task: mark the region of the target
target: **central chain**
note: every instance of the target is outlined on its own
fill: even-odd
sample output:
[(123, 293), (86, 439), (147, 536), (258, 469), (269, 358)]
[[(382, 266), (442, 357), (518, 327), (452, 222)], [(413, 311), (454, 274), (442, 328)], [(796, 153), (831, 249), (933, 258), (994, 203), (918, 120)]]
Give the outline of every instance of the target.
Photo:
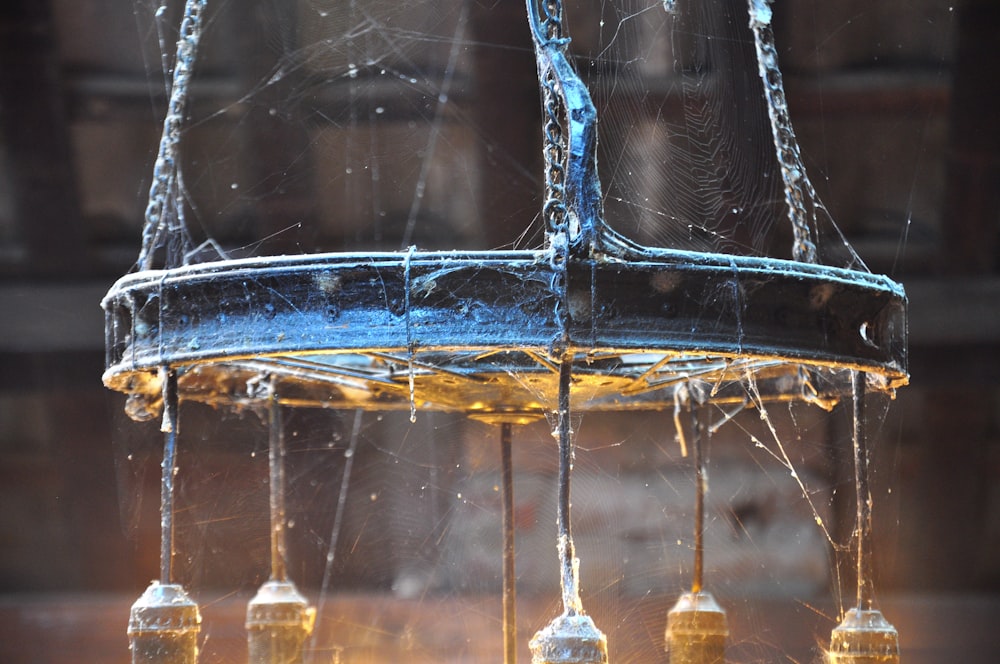
[[(556, 315), (565, 334), (568, 330), (568, 309), (565, 305), (567, 287), (565, 271), (569, 256), (569, 231), (567, 222), (565, 157), (567, 140), (562, 120), (565, 110), (558, 88), (559, 83), (556, 72), (549, 67), (543, 74), (541, 83), (544, 120), (543, 133), (544, 137), (545, 197), (542, 213), (548, 233), (548, 242), (551, 249), (550, 261), (553, 269), (551, 288), (556, 297)], [(562, 26), (563, 8), (560, 0), (549, 0), (542, 4), (541, 29), (549, 43), (558, 43), (562, 38)]]
[[(565, 232), (565, 169), (564, 165), (565, 147), (565, 136), (562, 124), (562, 117), (564, 110), (557, 88), (558, 84), (556, 74), (551, 68), (546, 71), (542, 82), (543, 92), (544, 123), (545, 192), (546, 198), (543, 210), (543, 215), (550, 231), (556, 233)], [(547, 39), (552, 43), (562, 39), (562, 24), (563, 10), (561, 0), (547, 0), (543, 6), (544, 17), (542, 27)]]

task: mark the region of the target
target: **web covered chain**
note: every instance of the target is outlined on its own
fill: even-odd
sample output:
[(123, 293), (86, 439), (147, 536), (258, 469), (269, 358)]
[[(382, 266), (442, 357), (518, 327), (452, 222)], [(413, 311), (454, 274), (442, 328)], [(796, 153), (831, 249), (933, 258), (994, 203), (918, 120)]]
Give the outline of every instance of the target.
[[(545, 195), (543, 214), (550, 232), (557, 233), (565, 229), (565, 169), (564, 165), (565, 145), (565, 136), (562, 125), (562, 115), (565, 111), (557, 89), (558, 81), (554, 70), (548, 67), (542, 79), (544, 119)], [(543, 5), (544, 18), (541, 24), (547, 39), (551, 43), (555, 43), (562, 39), (562, 4), (560, 0), (547, 0)]]
[(543, 96), (544, 127), (545, 201), (543, 208), (543, 216), (550, 234), (555, 235), (566, 231), (566, 202), (564, 157), (565, 153), (564, 134), (561, 123), (562, 105), (556, 89), (556, 82), (554, 73), (550, 71), (542, 82)]
[(179, 263), (189, 242), (182, 207), (178, 200), (181, 187), (178, 166), (178, 148), (187, 101), (190, 81), (202, 30), (204, 10), (208, 0), (187, 0), (181, 25), (168, 103), (145, 214), (138, 265), (141, 270), (151, 269), (155, 252), (166, 241), (168, 250), (167, 268)]
[[(551, 250), (550, 261), (553, 271), (551, 288), (556, 298), (555, 314), (563, 331), (564, 342), (568, 336), (569, 316), (565, 302), (567, 295), (566, 269), (569, 257), (569, 230), (567, 221), (565, 156), (567, 140), (562, 121), (565, 110), (558, 88), (559, 83), (556, 71), (550, 67), (540, 72), (542, 92), (545, 176), (545, 200), (542, 213), (546, 224), (548, 241)], [(548, 44), (559, 44), (563, 41), (562, 32), (562, 2), (546, 0), (542, 5), (541, 27)], [(529, 12), (533, 10), (529, 0)]]
[(815, 215), (818, 199), (815, 191), (805, 171), (789, 115), (771, 24), (770, 0), (748, 0), (750, 20), (750, 26), (754, 34), (759, 74), (763, 84), (775, 147), (781, 169), (789, 218), (792, 226), (793, 236), (792, 256), (797, 261), (812, 263), (817, 262)]

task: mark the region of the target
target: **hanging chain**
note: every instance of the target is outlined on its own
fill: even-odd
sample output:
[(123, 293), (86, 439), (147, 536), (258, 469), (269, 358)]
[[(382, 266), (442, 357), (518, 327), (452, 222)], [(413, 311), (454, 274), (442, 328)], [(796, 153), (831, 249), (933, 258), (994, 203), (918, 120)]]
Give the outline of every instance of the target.
[[(559, 88), (561, 82), (554, 68), (543, 64), (540, 52), (535, 52), (539, 57), (539, 71), (543, 112), (544, 201), (542, 215), (545, 223), (547, 244), (550, 250), (550, 264), (552, 268), (550, 287), (555, 297), (555, 316), (562, 331), (561, 338), (556, 341), (556, 346), (564, 346), (568, 340), (569, 314), (566, 304), (567, 292), (566, 270), (569, 258), (569, 230), (567, 220), (566, 181), (566, 162), (567, 136), (562, 119), (566, 112)], [(541, 4), (540, 12), (536, 14), (535, 0), (526, 0), (537, 51), (554, 48), (559, 49), (565, 48), (562, 32), (563, 10), (561, 0), (544, 0)], [(554, 354), (560, 355), (560, 348), (553, 348)]]
[[(544, 122), (545, 194), (545, 203), (543, 209), (543, 215), (550, 231), (557, 233), (564, 230), (566, 209), (565, 192), (565, 169), (564, 164), (566, 139), (562, 124), (562, 116), (565, 111), (557, 87), (558, 83), (555, 71), (551, 67), (546, 69), (542, 82), (543, 94)], [(562, 38), (563, 10), (561, 0), (546, 0), (542, 6), (544, 18), (540, 23), (548, 43), (558, 43)]]
[[(562, 117), (565, 111), (557, 86), (558, 82), (556, 73), (550, 66), (543, 74), (542, 85), (544, 121), (545, 199), (543, 209), (543, 216), (551, 233), (556, 234), (564, 233), (566, 220), (565, 179), (565, 160), (566, 138), (562, 123)], [(556, 43), (562, 39), (562, 8), (561, 1), (547, 1), (543, 4), (544, 18), (541, 24), (547, 40), (551, 43)]]
[(565, 182), (564, 156), (565, 152), (564, 135), (561, 123), (562, 105), (556, 89), (555, 73), (549, 71), (542, 82), (543, 90), (543, 107), (545, 115), (544, 134), (545, 184), (545, 201), (542, 214), (551, 233), (558, 233), (564, 229), (566, 221)]
[(792, 254), (795, 261), (817, 263), (815, 212), (818, 201), (816, 193), (805, 171), (789, 115), (771, 24), (770, 0), (749, 0), (750, 28), (754, 32), (759, 74), (763, 84), (775, 147), (783, 178), (786, 202), (793, 233), (793, 245)]
[(542, 23), (545, 29), (546, 35), (549, 40), (558, 40), (562, 38), (563, 9), (561, 0), (546, 0), (543, 6), (545, 17)]
[(172, 267), (180, 263), (190, 242), (184, 222), (183, 203), (179, 200), (182, 190), (178, 164), (178, 148), (187, 101), (190, 80), (202, 31), (203, 15), (207, 0), (187, 0), (180, 29), (167, 110), (165, 117), (146, 210), (138, 265), (141, 270), (151, 270), (155, 251), (166, 241), (167, 245), (166, 267)]
[(568, 58), (569, 37), (565, 33), (562, 3), (558, 0), (527, 0), (529, 18), (535, 50), (542, 98), (545, 201), (543, 208), (543, 218), (546, 224), (547, 242), (555, 263), (572, 254), (584, 260), (599, 255), (623, 257), (627, 255), (642, 256), (645, 249), (616, 233), (604, 223), (603, 198), (597, 163), (598, 115), (588, 88)]

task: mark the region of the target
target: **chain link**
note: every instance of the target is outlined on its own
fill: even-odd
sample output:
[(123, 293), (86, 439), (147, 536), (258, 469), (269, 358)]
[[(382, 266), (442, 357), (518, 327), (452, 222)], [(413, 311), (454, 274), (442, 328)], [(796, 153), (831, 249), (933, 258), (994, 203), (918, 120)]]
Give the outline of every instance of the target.
[(183, 204), (180, 200), (182, 191), (178, 165), (178, 149), (188, 94), (188, 90), (202, 29), (203, 15), (207, 0), (187, 0), (181, 25), (167, 111), (164, 122), (146, 210), (138, 265), (141, 270), (151, 269), (154, 253), (166, 240), (167, 254), (166, 266), (171, 267), (179, 263), (190, 243), (184, 221)]
[[(567, 133), (562, 120), (566, 112), (559, 89), (560, 82), (556, 71), (551, 67), (540, 68), (543, 115), (543, 149), (545, 176), (545, 201), (543, 205), (542, 214), (546, 227), (552, 273), (550, 286), (556, 301), (554, 314), (563, 331), (562, 339), (555, 342), (557, 346), (568, 343), (569, 309), (566, 304), (567, 292), (567, 281), (566, 270), (569, 258), (569, 230), (567, 221), (566, 176), (565, 160), (567, 147)], [(549, 46), (556, 45), (563, 49), (563, 8), (560, 0), (545, 0), (540, 7), (540, 30)], [(533, 12), (532, 0), (529, 0), (528, 12)]]
[(750, 25), (755, 37), (759, 74), (764, 87), (774, 143), (782, 173), (789, 219), (792, 225), (793, 241), (792, 256), (797, 261), (813, 263), (817, 262), (815, 211), (818, 204), (818, 198), (802, 162), (789, 114), (771, 24), (771, 14), (768, 0), (749, 0)]

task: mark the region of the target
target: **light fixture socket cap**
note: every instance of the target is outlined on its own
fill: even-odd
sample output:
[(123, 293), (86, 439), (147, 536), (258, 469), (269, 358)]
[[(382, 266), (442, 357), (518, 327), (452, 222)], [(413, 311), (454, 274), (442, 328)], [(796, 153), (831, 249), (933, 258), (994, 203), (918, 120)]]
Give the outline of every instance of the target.
[(315, 609), (309, 606), (308, 602), (291, 581), (271, 579), (264, 583), (248, 604), (247, 611), (246, 626), (247, 630), (268, 629), (276, 627), (290, 627), (301, 628), (306, 635), (312, 631), (315, 615)]
[(131, 637), (150, 632), (173, 632), (196, 633), (200, 630), (201, 616), (197, 605), (187, 594), (180, 584), (163, 584), (154, 580), (143, 594), (132, 604), (127, 634)]
[(590, 617), (582, 613), (572, 614), (565, 613), (557, 617), (544, 628), (534, 635), (529, 644), (532, 655), (532, 664), (607, 664), (608, 660), (606, 636), (598, 629)]
[(842, 622), (832, 631), (829, 662), (839, 664), (891, 664), (899, 661), (899, 649), (898, 632), (884, 617), (879, 610), (861, 610), (854, 608), (848, 610)]
[(666, 632), (667, 640), (673, 635), (689, 635), (720, 636), (724, 638), (728, 636), (728, 630), (726, 614), (710, 592), (692, 592), (682, 594), (673, 608), (669, 611)]
[(693, 592), (683, 594), (668, 614), (665, 632), (665, 644), (671, 664), (724, 664), (726, 644), (729, 632), (725, 613), (710, 593), (704, 592)]

